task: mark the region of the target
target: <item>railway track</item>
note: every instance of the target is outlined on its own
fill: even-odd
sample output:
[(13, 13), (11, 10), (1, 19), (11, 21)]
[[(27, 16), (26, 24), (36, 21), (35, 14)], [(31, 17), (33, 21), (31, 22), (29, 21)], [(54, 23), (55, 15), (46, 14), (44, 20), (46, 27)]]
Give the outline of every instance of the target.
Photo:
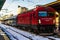
[(60, 38), (56, 37), (57, 35), (53, 36), (42, 36), (45, 37), (51, 40), (60, 40)]
[(29, 40), (34, 40), (32, 38), (28, 37), (23, 34), (11, 29), (12, 28), (9, 28), (10, 30), (23, 36), (26, 38), (31, 39)]
[[(60, 38), (57, 34), (53, 35), (49, 35), (51, 34), (47, 35), (43, 35), (43, 37), (48, 38), (50, 40), (60, 40)], [(25, 29), (24, 31), (26, 31)], [(30, 33), (31, 33), (31, 32), (30, 31)], [(34, 34), (34, 33), (33, 32), (33, 34)], [(36, 35), (37, 35), (37, 34), (36, 33)], [(38, 33), (38, 35), (39, 35), (39, 34)], [(41, 35), (40, 34), (40, 36), (41, 36)]]
[[(48, 38), (50, 40), (55, 40), (60, 39), (60, 36), (58, 39), (58, 35), (52, 35), (48, 36), (43, 36), (41, 37)], [(16, 32), (16, 30), (11, 29), (11, 30)], [(18, 32), (17, 31), (17, 33), (18, 33)], [(19, 34), (20, 34), (20, 33), (19, 32)], [(24, 36), (25, 36), (25, 35), (24, 34)], [(32, 40), (33, 40), (33, 39), (32, 38)]]
[(2, 30), (3, 31), (4, 31), (7, 36), (8, 36), (10, 40), (14, 40), (12, 39), (17, 40), (19, 39), (16, 38), (10, 33), (5, 29), (1, 28)]
[[(10, 33), (11, 35), (8, 36), (15, 38), (15, 40), (20, 40), (20, 39), (18, 39), (18, 37), (15, 34), (17, 34), (23, 36), (24, 38), (27, 38), (28, 40), (41, 40), (44, 39), (44, 40), (60, 40), (60, 37), (57, 36), (57, 35), (54, 35), (54, 36), (52, 35), (51, 36), (40, 36), (40, 35), (33, 34), (33, 33), (31, 34), (31, 33), (17, 29), (12, 27), (7, 27), (7, 26), (4, 26), (4, 28), (2, 26), (3, 30), (5, 30), (8, 34)], [(9, 30), (11, 30), (9, 31)], [(16, 33), (14, 34), (14, 33)], [(11, 31), (11, 32), (10, 32)], [(12, 32), (13, 32), (13, 33)], [(23, 33), (24, 32), (24, 33)], [(26, 35), (27, 34), (27, 35)], [(33, 34), (33, 35), (32, 34)], [(41, 38), (42, 38), (42, 39)]]
[[(14, 35), (8, 31), (3, 29), (4, 33), (5, 31), (6, 33), (9, 37), (10, 39), (10, 40), (14, 40), (12, 39), (10, 37), (14, 38), (16, 40), (21, 40), (17, 38), (18, 37)], [(20, 35), (24, 37), (25, 38), (30, 39), (28, 40), (32, 40), (32, 39), (22, 34), (15, 31), (8, 28), (8, 30), (12, 31), (12, 32)]]

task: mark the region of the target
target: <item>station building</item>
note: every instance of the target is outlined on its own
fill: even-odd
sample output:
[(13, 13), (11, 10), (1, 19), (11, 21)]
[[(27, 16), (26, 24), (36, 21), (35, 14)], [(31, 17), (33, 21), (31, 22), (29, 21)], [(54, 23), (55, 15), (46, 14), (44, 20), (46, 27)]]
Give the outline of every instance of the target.
[(28, 8), (24, 7), (18, 6), (17, 13), (20, 14), (20, 13), (28, 11)]

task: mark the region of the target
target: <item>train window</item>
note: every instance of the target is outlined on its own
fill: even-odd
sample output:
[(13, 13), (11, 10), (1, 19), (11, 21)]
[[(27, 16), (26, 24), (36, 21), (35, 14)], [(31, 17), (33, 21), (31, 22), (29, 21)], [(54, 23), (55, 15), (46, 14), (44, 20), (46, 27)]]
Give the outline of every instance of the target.
[(38, 16), (44, 17), (47, 16), (47, 12), (43, 11), (39, 11)]
[(54, 13), (53, 12), (49, 12), (48, 15), (49, 16), (54, 16)]

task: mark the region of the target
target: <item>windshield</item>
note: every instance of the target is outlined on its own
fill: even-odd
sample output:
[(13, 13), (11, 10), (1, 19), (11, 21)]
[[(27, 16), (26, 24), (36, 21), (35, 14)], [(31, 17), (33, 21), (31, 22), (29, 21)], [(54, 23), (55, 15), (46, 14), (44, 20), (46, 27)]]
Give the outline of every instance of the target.
[(49, 12), (48, 15), (49, 16), (54, 16), (54, 13), (53, 12)]
[(47, 16), (47, 12), (43, 11), (39, 11), (38, 16), (44, 17)]

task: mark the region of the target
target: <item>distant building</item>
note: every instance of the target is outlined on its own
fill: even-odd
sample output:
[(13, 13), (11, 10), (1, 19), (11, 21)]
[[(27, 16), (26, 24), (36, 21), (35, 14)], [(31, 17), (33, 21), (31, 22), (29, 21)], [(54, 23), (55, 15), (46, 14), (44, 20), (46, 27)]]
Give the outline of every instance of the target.
[(17, 13), (19, 14), (23, 12), (26, 12), (28, 9), (29, 8), (18, 6)]
[(23, 7), (22, 8), (22, 12), (26, 12), (28, 9), (29, 8)]
[(22, 11), (22, 7), (18, 6), (17, 12), (19, 15)]

